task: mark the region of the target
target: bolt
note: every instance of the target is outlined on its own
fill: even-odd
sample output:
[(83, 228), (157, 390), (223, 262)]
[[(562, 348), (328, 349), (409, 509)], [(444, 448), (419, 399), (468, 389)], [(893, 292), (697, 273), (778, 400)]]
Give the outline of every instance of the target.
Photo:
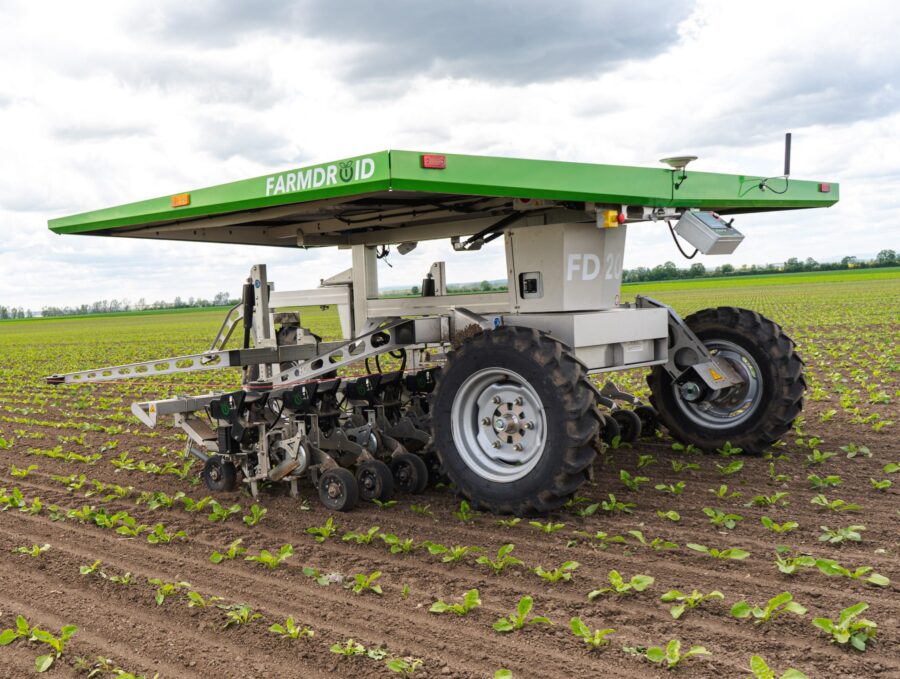
[(485, 417), (481, 419), (481, 423), (483, 426), (487, 426), (491, 424), (490, 418), (486, 417)]
[(495, 441), (492, 443), (492, 447), (496, 449), (498, 449), (501, 447), (501, 443), (499, 441)]
[(513, 447), (515, 451), (520, 452), (524, 451), (523, 450), (523, 448), (522, 444), (518, 443), (515, 443)]
[(523, 425), (524, 429), (529, 430), (533, 430), (534, 428), (534, 423), (530, 421), (523, 423)]
[(515, 400), (515, 405), (520, 406), (524, 405), (524, 401), (522, 397), (517, 397)]
[(494, 396), (492, 399), (492, 403), (496, 405), (499, 405), (501, 402), (501, 398), (498, 396)]

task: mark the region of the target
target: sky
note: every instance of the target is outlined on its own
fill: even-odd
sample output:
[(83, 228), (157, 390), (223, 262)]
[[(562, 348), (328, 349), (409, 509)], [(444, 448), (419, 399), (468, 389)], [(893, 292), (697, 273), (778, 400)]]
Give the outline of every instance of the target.
[[(349, 253), (331, 248), (304, 250), (54, 235), (47, 228), (47, 219), (389, 148), (651, 166), (667, 155), (699, 155), (691, 169), (766, 175), (781, 174), (784, 132), (793, 132), (792, 177), (841, 182), (841, 201), (833, 208), (742, 216), (734, 223), (747, 237), (733, 256), (696, 258), (707, 265), (779, 262), (791, 257), (827, 259), (900, 248), (895, 216), (900, 204), (900, 4), (892, 0), (758, 0), (749, 4), (720, 0), (453, 0), (269, 0), (265, 3), (205, 0), (41, 2), (0, 0), (0, 305), (38, 309), (118, 298), (154, 300), (237, 292), (251, 265), (266, 262), (277, 289), (306, 289), (349, 266)], [(445, 260), (450, 283), (504, 277), (501, 241), (478, 253), (453, 253), (445, 242), (424, 243), (380, 272), (382, 286), (417, 283), (433, 261)], [(625, 267), (652, 266), (670, 260), (685, 266), (663, 224), (630, 225)]]

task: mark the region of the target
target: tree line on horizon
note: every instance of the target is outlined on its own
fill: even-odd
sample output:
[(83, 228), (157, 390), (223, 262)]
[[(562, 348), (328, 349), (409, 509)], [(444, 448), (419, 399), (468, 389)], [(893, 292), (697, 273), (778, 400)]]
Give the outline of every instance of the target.
[[(810, 257), (803, 260), (793, 257), (780, 264), (752, 265), (743, 265), (737, 268), (727, 263), (708, 270), (703, 263), (696, 262), (685, 268), (679, 268), (675, 263), (668, 261), (652, 268), (642, 267), (624, 270), (622, 281), (628, 283), (731, 276), (772, 274), (887, 267), (900, 265), (900, 256), (894, 249), (883, 249), (871, 260), (859, 260), (854, 256), (845, 256), (838, 262), (818, 262)], [(172, 302), (160, 301), (147, 303), (143, 297), (133, 304), (128, 300), (103, 300), (74, 307), (44, 306), (39, 315), (46, 318), (55, 317), (151, 310), (231, 306), (239, 302), (226, 292), (219, 292), (211, 299), (190, 297), (186, 300), (177, 295)], [(483, 281), (479, 283), (448, 284), (448, 293), (503, 291), (507, 289), (505, 284)], [(38, 315), (28, 308), (0, 306), (0, 320), (33, 318)], [(409, 292), (414, 295), (419, 294), (419, 286), (411, 286)], [(395, 296), (403, 295), (406, 290), (393, 290)]]

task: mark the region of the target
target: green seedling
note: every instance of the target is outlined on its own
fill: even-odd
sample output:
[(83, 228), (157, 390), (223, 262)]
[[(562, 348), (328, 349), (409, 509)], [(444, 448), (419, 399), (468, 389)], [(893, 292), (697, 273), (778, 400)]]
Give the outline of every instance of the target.
[(79, 571), (82, 576), (90, 575), (95, 573), (101, 564), (101, 560), (98, 559), (90, 565), (83, 565), (79, 567)]
[(319, 586), (328, 586), (332, 584), (344, 582), (343, 581), (345, 577), (338, 573), (330, 573), (324, 574), (319, 571), (321, 570), (311, 567), (303, 567), (302, 571), (304, 575), (313, 579)]
[(816, 474), (810, 474), (806, 477), (810, 484), (811, 488), (816, 489), (830, 488), (835, 487), (841, 484), (843, 479), (838, 475), (830, 475), (822, 477)]
[(522, 519), (518, 517), (516, 517), (509, 519), (501, 519), (497, 521), (497, 524), (505, 528), (510, 528), (514, 527), (520, 523)]
[(700, 465), (696, 463), (687, 463), (676, 460), (671, 460), (671, 464), (672, 468), (675, 473), (680, 473), (683, 471), (700, 470)]
[(671, 590), (662, 595), (661, 601), (665, 603), (676, 603), (670, 607), (670, 614), (676, 620), (680, 618), (687, 609), (693, 609), (698, 607), (702, 602), (713, 599), (724, 599), (724, 595), (720, 591), (716, 590), (704, 594), (695, 589), (691, 594), (686, 594), (676, 590)]
[(732, 475), (738, 472), (744, 467), (744, 460), (734, 460), (724, 465), (720, 464), (715, 465), (719, 472), (724, 476)]
[(430, 554), (435, 555), (442, 555), (441, 561), (444, 563), (459, 562), (467, 555), (477, 553), (481, 551), (480, 547), (470, 546), (463, 546), (457, 545), (449, 547), (439, 544), (429, 542), (426, 546)]
[(785, 613), (790, 613), (800, 616), (806, 615), (807, 609), (793, 600), (793, 595), (789, 592), (782, 592), (769, 600), (764, 607), (760, 606), (752, 606), (745, 601), (736, 602), (730, 612), (733, 617), (741, 619), (752, 616), (756, 624), (767, 622)]
[(448, 604), (441, 600), (433, 603), (428, 612), (440, 614), (450, 612), (462, 617), (467, 614), (482, 603), (477, 589), (469, 589), (466, 593), (461, 604)]
[(855, 444), (851, 443), (847, 445), (839, 448), (847, 454), (847, 458), (855, 458), (856, 456), (871, 457), (872, 455), (871, 451), (865, 446), (858, 446)]
[(656, 459), (653, 455), (647, 454), (639, 455), (637, 462), (637, 469), (642, 469), (656, 463)]
[(31, 464), (24, 468), (19, 468), (11, 464), (10, 473), (12, 477), (26, 479), (32, 471), (38, 470), (39, 466), (35, 464)]
[(47, 671), (64, 652), (66, 642), (76, 633), (78, 628), (73, 625), (66, 625), (61, 628), (60, 637), (56, 637), (49, 632), (36, 627), (32, 628), (29, 640), (47, 644), (52, 649), (50, 653), (44, 654), (37, 657), (35, 661), (35, 672), (42, 673)]
[(786, 474), (776, 472), (775, 465), (774, 463), (770, 462), (768, 466), (769, 474), (771, 480), (775, 483), (780, 483), (785, 482), (790, 480), (790, 476)]
[(691, 444), (686, 445), (679, 442), (674, 442), (671, 446), (672, 450), (689, 454), (698, 454), (702, 453), (701, 449), (697, 448), (695, 445)]
[(874, 490), (884, 491), (888, 489), (892, 486), (892, 481), (888, 479), (881, 480), (877, 480), (873, 478), (869, 480)]
[(759, 495), (755, 496), (747, 503), (743, 506), (749, 507), (754, 506), (772, 506), (780, 503), (783, 506), (789, 504), (782, 499), (790, 494), (787, 492), (777, 492), (770, 495)]
[(15, 551), (18, 553), (30, 556), (34, 558), (38, 558), (52, 547), (48, 544), (39, 545), (35, 544), (30, 547), (18, 547)]
[(131, 584), (133, 577), (131, 572), (127, 572), (120, 576), (108, 576), (104, 573), (102, 571), (100, 576), (112, 583), (118, 585), (126, 586)]
[(833, 559), (817, 559), (814, 564), (822, 573), (828, 576), (841, 576), (853, 579), (864, 579), (864, 581), (877, 586), (884, 587), (888, 587), (891, 583), (890, 579), (877, 573), (873, 573), (873, 567), (869, 566), (862, 566), (852, 571), (847, 568), (842, 566)]
[(763, 526), (764, 526), (771, 531), (777, 534), (783, 534), (799, 528), (799, 524), (794, 521), (789, 521), (779, 524), (775, 522), (767, 516), (764, 516), (760, 519)]
[(250, 509), (250, 514), (246, 515), (242, 517), (244, 523), (248, 526), (256, 526), (264, 517), (267, 513), (267, 509), (262, 507), (257, 504), (253, 504)]
[(372, 526), (364, 533), (348, 532), (343, 535), (342, 540), (345, 541), (352, 541), (358, 544), (370, 544), (373, 540), (373, 539), (379, 535), (380, 527), (378, 526)]
[(277, 553), (273, 554), (268, 550), (262, 549), (258, 555), (245, 556), (243, 560), (255, 562), (265, 565), (268, 569), (273, 570), (279, 565), (294, 554), (294, 547), (290, 544), (284, 544)]
[(647, 546), (657, 551), (668, 549), (677, 549), (680, 547), (675, 543), (658, 537), (648, 541), (640, 530), (631, 530), (627, 533), (639, 541), (642, 545)]
[(404, 658), (394, 658), (387, 661), (386, 666), (389, 670), (402, 675), (410, 676), (423, 666), (424, 662), (422, 659), (413, 657), (406, 657)]
[(824, 452), (816, 448), (811, 451), (805, 458), (805, 466), (809, 467), (810, 466), (823, 464), (825, 462), (829, 459), (836, 456), (836, 453), (832, 452)]
[(269, 627), (269, 631), (280, 636), (282, 639), (295, 639), (307, 637), (313, 637), (315, 634), (313, 630), (307, 626), (302, 627), (296, 624), (293, 617), (289, 616), (283, 625), (278, 623), (273, 624)]
[(409, 508), (412, 512), (422, 515), (427, 516), (433, 516), (433, 512), (431, 509), (431, 505), (423, 505), (411, 504)]
[(173, 595), (183, 589), (191, 589), (190, 583), (184, 581), (172, 582), (173, 583), (165, 582), (158, 578), (153, 578), (148, 580), (149, 584), (156, 586), (157, 588), (154, 598), (157, 606), (162, 605), (166, 598)]
[(307, 533), (314, 536), (315, 541), (319, 543), (323, 543), (339, 529), (339, 525), (334, 522), (333, 518), (329, 517), (324, 525), (308, 527), (306, 530)]
[(836, 512), (853, 511), (857, 511), (862, 510), (862, 506), (855, 504), (849, 503), (841, 499), (830, 501), (822, 494), (820, 494), (812, 498), (811, 503), (816, 505)]
[(551, 534), (560, 530), (565, 527), (565, 523), (554, 523), (552, 522), (542, 523), (538, 521), (530, 521), (529, 525), (546, 534)]
[(16, 619), (16, 627), (13, 629), (6, 629), (0, 632), (0, 647), (8, 645), (18, 638), (28, 638), (31, 634), (32, 629), (25, 619), (22, 615), (18, 615)]
[(493, 624), (493, 629), (498, 632), (505, 633), (520, 630), (526, 625), (543, 624), (552, 624), (550, 620), (544, 616), (535, 616), (527, 618), (533, 607), (533, 601), (532, 597), (526, 595), (521, 598), (518, 604), (515, 612), (506, 617), (501, 618)]
[(669, 520), (673, 522), (678, 522), (681, 520), (681, 516), (677, 511), (673, 510), (664, 511), (660, 510), (656, 510), (656, 515), (660, 518), (664, 518)]
[(734, 528), (743, 518), (741, 515), (726, 513), (718, 509), (717, 509), (707, 507), (702, 510), (710, 519), (710, 523), (718, 527), (723, 527), (730, 530)]
[(610, 513), (625, 513), (632, 514), (632, 509), (638, 506), (634, 503), (625, 503), (617, 500), (614, 494), (609, 493), (609, 501), (604, 500), (600, 503), (603, 510)]
[(832, 529), (826, 526), (820, 526), (822, 533), (819, 537), (819, 541), (831, 544), (842, 544), (845, 542), (862, 542), (862, 537), (861, 533), (867, 529), (864, 525), (851, 525), (843, 528)]
[(190, 513), (203, 511), (208, 504), (212, 501), (212, 497), (208, 496), (196, 501), (189, 497), (186, 496), (181, 498), (185, 511)]
[(595, 546), (601, 549), (606, 549), (610, 544), (619, 543), (623, 544), (626, 542), (624, 537), (620, 535), (611, 535), (603, 531), (599, 531), (592, 536), (588, 533), (580, 531), (576, 531), (575, 534), (586, 538), (596, 540), (599, 544)]
[(180, 530), (171, 534), (167, 533), (163, 524), (159, 523), (154, 526), (152, 531), (147, 536), (147, 542), (151, 544), (167, 544), (177, 539), (187, 540), (186, 531)]
[(704, 553), (714, 558), (726, 560), (743, 560), (750, 556), (750, 553), (744, 550), (736, 548), (729, 548), (722, 550), (708, 547), (694, 543), (687, 543), (686, 547), (696, 552)]
[(233, 626), (242, 626), (248, 624), (254, 620), (262, 617), (261, 613), (254, 612), (245, 604), (233, 604), (226, 612), (226, 621), (223, 626), (223, 630)]
[(19, 511), (26, 514), (34, 516), (40, 514), (43, 508), (43, 504), (39, 497), (35, 497), (32, 501), (30, 505), (24, 506), (19, 508)]
[(723, 447), (715, 451), (724, 457), (728, 457), (732, 456), (737, 455), (743, 452), (741, 448), (732, 446), (730, 442), (726, 441)]
[(883, 466), (883, 473), (887, 474), (891, 474), (896, 473), (900, 470), (900, 463), (889, 463)]
[(599, 588), (588, 593), (588, 600), (593, 600), (605, 593), (612, 592), (618, 595), (628, 595), (634, 592), (642, 592), (652, 585), (656, 579), (651, 576), (640, 574), (634, 575), (630, 580), (626, 582), (617, 570), (611, 570), (608, 575), (608, 579), (612, 587)]
[(372, 498), (371, 502), (381, 509), (390, 509), (398, 505), (398, 501), (396, 500), (382, 501), (376, 498)]
[(521, 560), (510, 555), (514, 548), (514, 544), (505, 544), (498, 550), (496, 559), (492, 559), (487, 556), (479, 556), (476, 560), (476, 564), (489, 566), (493, 570), (495, 575), (499, 575), (504, 570), (509, 567), (517, 566), (524, 564)]
[(742, 493), (738, 492), (729, 492), (728, 485), (722, 484), (716, 489), (708, 489), (708, 492), (713, 494), (717, 497), (721, 499), (732, 499), (741, 497)]
[(247, 549), (240, 546), (242, 543), (242, 539), (238, 538), (229, 544), (226, 548), (225, 552), (214, 551), (210, 557), (210, 561), (215, 564), (221, 563), (224, 560), (233, 560), (237, 557), (247, 552)]
[(460, 504), (459, 510), (454, 512), (453, 514), (461, 523), (471, 523), (478, 514), (477, 512), (473, 512), (468, 501), (462, 500)]
[(340, 655), (344, 657), (348, 657), (360, 655), (364, 655), (366, 651), (365, 647), (352, 639), (349, 639), (342, 645), (338, 643), (333, 644), (330, 648), (330, 652)]
[(180, 491), (173, 496), (169, 496), (164, 492), (159, 491), (155, 492), (148, 492), (142, 493), (141, 497), (137, 500), (137, 504), (146, 503), (149, 509), (154, 510), (161, 508), (171, 509), (175, 502), (184, 498), (185, 494)]
[(408, 553), (417, 548), (413, 538), (409, 538), (403, 539), (394, 534), (386, 533), (381, 533), (379, 537), (382, 539), (385, 544), (389, 546), (391, 553), (397, 554), (400, 553)]
[(877, 630), (877, 623), (864, 618), (857, 619), (859, 615), (868, 609), (869, 605), (865, 603), (859, 603), (842, 610), (836, 622), (829, 618), (815, 618), (812, 624), (832, 637), (832, 642), (843, 645), (849, 643), (859, 651), (865, 651), (867, 643), (875, 638)]
[(356, 594), (361, 594), (366, 591), (370, 591), (378, 595), (383, 595), (382, 588), (376, 582), (383, 574), (379, 571), (375, 571), (368, 575), (362, 574), (353, 575), (355, 582), (349, 585), (350, 589)]
[(620, 471), (620, 479), (626, 488), (632, 491), (638, 491), (640, 485), (649, 481), (649, 477), (640, 476), (638, 475), (632, 476), (624, 469)]
[(410, 593), (410, 589), (408, 584), (404, 584), (401, 590), (401, 599), (404, 600), (408, 599)]
[(685, 481), (679, 481), (675, 484), (657, 484), (655, 487), (656, 490), (663, 492), (667, 492), (676, 495), (682, 494), (686, 486)]
[(614, 633), (617, 630), (608, 628), (604, 629), (591, 630), (579, 617), (572, 617), (570, 621), (570, 629), (575, 636), (579, 637), (592, 649), (600, 648), (609, 644), (608, 636)]
[(210, 501), (210, 513), (208, 516), (208, 520), (212, 522), (224, 522), (233, 515), (241, 513), (241, 508), (239, 504), (234, 504), (229, 507), (222, 507), (219, 503), (214, 500)]
[(128, 516), (126, 516), (121, 518), (122, 525), (116, 528), (116, 533), (130, 537), (136, 537), (151, 529), (149, 525), (141, 523), (139, 524), (135, 518)]
[(511, 670), (505, 668), (501, 668), (496, 670), (493, 676), (493, 679), (513, 679), (513, 674)]
[(207, 608), (224, 599), (219, 596), (211, 595), (205, 599), (202, 595), (195, 591), (188, 591), (187, 596), (189, 601), (188, 606), (189, 607)]
[(757, 655), (751, 657), (750, 665), (750, 669), (752, 676), (747, 679), (809, 679), (805, 674), (791, 667), (778, 677), (775, 671), (769, 668), (764, 659)]
[(668, 642), (665, 648), (659, 647), (651, 647), (646, 649), (646, 656), (649, 661), (659, 664), (671, 670), (675, 668), (690, 657), (701, 655), (711, 655), (703, 646), (693, 646), (684, 654), (681, 653), (681, 642), (675, 638)]
[(539, 566), (532, 570), (539, 577), (550, 583), (556, 583), (560, 581), (571, 581), (574, 571), (581, 565), (575, 561), (566, 561), (560, 567), (550, 570), (546, 570)]
[(804, 555), (792, 556), (790, 553), (790, 548), (786, 546), (780, 546), (776, 548), (776, 557), (775, 562), (776, 566), (781, 573), (789, 575), (793, 575), (802, 568), (807, 568), (815, 566), (816, 560), (812, 556)]

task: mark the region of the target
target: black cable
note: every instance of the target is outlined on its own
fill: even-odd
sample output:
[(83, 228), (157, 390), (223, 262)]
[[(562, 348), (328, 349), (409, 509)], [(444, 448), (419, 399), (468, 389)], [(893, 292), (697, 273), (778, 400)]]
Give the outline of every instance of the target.
[(666, 221), (673, 239), (680, 253), (687, 259), (693, 259), (698, 253), (700, 249), (695, 249), (693, 254), (689, 255), (683, 250), (676, 236), (675, 232), (670, 220)]
[(393, 268), (389, 261), (387, 261), (387, 258), (390, 253), (389, 247), (386, 245), (382, 245), (380, 253), (376, 250), (376, 259), (381, 260), (383, 259), (387, 265), (391, 268)]
[[(779, 177), (770, 177), (766, 178), (760, 182), (759, 187), (762, 190), (768, 190), (778, 195), (784, 194), (788, 191), (790, 179), (786, 176)], [(785, 181), (785, 186), (783, 190), (779, 191), (775, 190), (768, 186), (767, 182), (771, 179), (781, 179), (782, 177)]]

